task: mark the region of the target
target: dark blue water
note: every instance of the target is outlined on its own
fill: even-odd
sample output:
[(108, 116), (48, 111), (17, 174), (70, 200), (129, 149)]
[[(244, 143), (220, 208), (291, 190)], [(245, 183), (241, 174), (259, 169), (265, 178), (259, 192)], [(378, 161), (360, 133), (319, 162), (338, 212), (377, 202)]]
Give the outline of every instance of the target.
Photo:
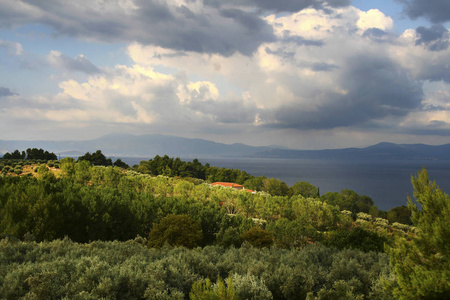
[[(208, 163), (213, 166), (237, 169), (243, 170), (254, 176), (259, 176), (263, 175), (279, 179), (285, 182), (290, 186), (299, 181), (306, 181), (320, 188), (320, 193), (333, 192), (339, 192), (343, 189), (351, 189), (359, 194), (371, 197), (379, 209), (387, 210), (407, 203), (407, 195), (412, 196), (413, 191), (410, 178), (424, 167), (428, 170), (430, 179), (435, 181), (445, 192), (450, 193), (450, 161), (416, 160), (363, 161), (322, 160), (310, 159), (273, 159), (251, 158), (205, 158), (199, 159), (203, 164)], [(189, 162), (193, 159), (185, 159)]]

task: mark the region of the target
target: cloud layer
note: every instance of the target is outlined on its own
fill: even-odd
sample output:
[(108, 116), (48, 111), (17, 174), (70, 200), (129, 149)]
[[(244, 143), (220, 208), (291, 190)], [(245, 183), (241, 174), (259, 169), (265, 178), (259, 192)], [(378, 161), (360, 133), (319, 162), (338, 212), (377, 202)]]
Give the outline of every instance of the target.
[[(221, 140), (249, 142), (256, 144), (283, 143), (289, 136), (291, 146), (306, 147), (304, 142), (294, 140), (299, 136), (311, 137), (318, 132), (330, 138), (331, 143), (351, 137), (365, 143), (375, 136), (380, 139), (384, 133), (397, 140), (402, 135), (406, 139), (413, 135), (450, 136), (450, 67), (449, 30), (443, 25), (422, 26), (396, 34), (394, 20), (377, 9), (363, 11), (351, 6), (348, 0), (324, 1), (256, 1), (179, 0), (170, 2), (135, 0), (61, 2), (56, 0), (38, 1), (7, 1), (0, 2), (0, 28), (12, 28), (31, 23), (42, 24), (52, 29), (53, 38), (75, 37), (85, 42), (124, 43), (129, 63), (110, 66), (99, 66), (81, 53), (69, 55), (60, 50), (53, 49), (41, 57), (42, 63), (53, 71), (60, 90), (58, 94), (23, 97), (6, 88), (0, 88), (2, 102), (0, 117), (37, 123), (47, 128), (57, 124), (75, 132), (77, 128), (88, 129), (91, 134), (104, 134), (121, 128), (133, 133), (159, 132), (176, 135), (201, 136)], [(448, 20), (432, 7), (423, 7), (426, 1), (402, 1), (406, 11), (411, 18), (426, 17), (435, 22)], [(20, 44), (13, 42), (0, 42), (12, 57), (25, 54)], [(413, 14), (421, 6), (421, 14)]]

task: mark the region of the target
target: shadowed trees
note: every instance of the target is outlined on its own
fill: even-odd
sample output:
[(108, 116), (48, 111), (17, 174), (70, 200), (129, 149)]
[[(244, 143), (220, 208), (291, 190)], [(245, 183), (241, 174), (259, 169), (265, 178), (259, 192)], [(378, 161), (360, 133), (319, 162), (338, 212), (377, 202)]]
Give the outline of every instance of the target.
[(159, 223), (155, 224), (150, 232), (148, 240), (148, 246), (160, 248), (166, 243), (172, 246), (183, 246), (187, 248), (193, 248), (199, 245), (199, 244), (203, 238), (200, 222), (194, 220), (188, 215), (183, 214), (181, 215), (168, 215), (162, 219)]

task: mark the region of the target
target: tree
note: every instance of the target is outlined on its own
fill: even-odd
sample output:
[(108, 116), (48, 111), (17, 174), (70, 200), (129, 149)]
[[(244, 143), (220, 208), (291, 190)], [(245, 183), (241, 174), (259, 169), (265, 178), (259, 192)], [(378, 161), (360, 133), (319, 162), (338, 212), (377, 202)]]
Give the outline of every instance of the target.
[(74, 176), (75, 172), (75, 159), (71, 157), (66, 157), (60, 160), (60, 168), (63, 172), (65, 177), (71, 178)]
[(3, 159), (24, 159), (24, 157), (22, 157), (22, 155), (19, 150), (16, 149), (12, 154), (11, 154), (7, 152), (4, 154)]
[(270, 178), (265, 180), (263, 190), (273, 196), (288, 196), (290, 191), (288, 186), (287, 186), (285, 182), (278, 180), (274, 178)]
[(351, 230), (342, 230), (333, 231), (328, 239), (324, 241), (324, 245), (335, 247), (339, 249), (350, 248), (359, 249), (365, 252), (374, 251), (383, 252), (384, 244), (388, 240), (374, 232), (366, 230), (360, 227), (356, 227)]
[(298, 182), (294, 184), (291, 188), (291, 192), (293, 196), (298, 195), (300, 195), (306, 198), (316, 198), (320, 197), (318, 188), (317, 188), (313, 185), (307, 182), (303, 181), (302, 182)]
[(22, 156), (27, 159), (30, 160), (36, 159), (47, 160), (57, 160), (57, 158), (56, 154), (45, 151), (41, 148), (42, 149), (33, 148), (30, 148), (26, 149), (26, 155), (24, 150), (22, 153)]
[(411, 179), (414, 190), (414, 197), (421, 208), (408, 197), (408, 208), (411, 213), (411, 220), (418, 230), (417, 235), (408, 240), (404, 238), (398, 238), (395, 242), (394, 246), (387, 249), (390, 256), (391, 262), (395, 276), (395, 283), (386, 283), (387, 287), (391, 289), (395, 297), (402, 299), (450, 299), (450, 217), (450, 197), (440, 189), (435, 182), (429, 182), (428, 172), (424, 169)]
[(262, 176), (259, 177), (255, 177), (248, 179), (244, 182), (244, 186), (249, 189), (258, 191), (262, 191), (264, 187), (264, 183), (268, 177)]
[(320, 197), (320, 199), (328, 204), (334, 205), (338, 206), (340, 210), (348, 210), (354, 212), (354, 213), (359, 212), (369, 213), (370, 208), (374, 205), (373, 201), (370, 197), (363, 195), (358, 195), (355, 191), (347, 189), (343, 189), (340, 194), (336, 192), (328, 192)]
[(149, 235), (148, 247), (153, 247), (160, 248), (166, 243), (172, 246), (183, 246), (189, 248), (194, 248), (200, 243), (203, 238), (200, 222), (193, 219), (188, 215), (184, 214), (180, 215), (174, 215), (170, 214), (163, 218), (160, 223), (154, 224), (154, 225)]
[(252, 228), (244, 233), (241, 237), (242, 241), (246, 241), (252, 245), (252, 246), (260, 248), (265, 247), (270, 247), (273, 243), (273, 237), (272, 233), (266, 230), (259, 227), (252, 227)]
[(301, 224), (295, 220), (293, 221), (283, 218), (269, 224), (268, 229), (269, 230), (274, 233), (275, 243), (278, 247), (283, 248), (294, 248), (298, 249), (303, 248), (307, 244), (308, 240), (308, 235), (313, 235), (317, 231), (312, 227), (306, 227)]
[(388, 219), (390, 223), (399, 222), (397, 223), (408, 224), (412, 224), (411, 221), (411, 213), (407, 206), (402, 205), (402, 206), (391, 208), (387, 213), (387, 219)]
[(93, 165), (112, 166), (112, 161), (109, 157), (108, 160), (103, 153), (102, 154), (101, 150), (97, 150), (96, 152), (91, 154), (88, 152), (84, 155), (79, 157), (77, 161), (78, 162), (83, 160), (91, 162)]
[(200, 279), (192, 285), (192, 288), (189, 294), (189, 298), (192, 300), (202, 300), (206, 299), (213, 300), (230, 300), (235, 299), (235, 292), (231, 275), (227, 278), (226, 282), (219, 276), (215, 285), (212, 284), (209, 278), (205, 280)]
[(124, 169), (128, 169), (129, 167), (129, 165), (124, 162), (119, 158), (114, 162), (113, 166), (114, 165), (115, 167), (119, 167)]

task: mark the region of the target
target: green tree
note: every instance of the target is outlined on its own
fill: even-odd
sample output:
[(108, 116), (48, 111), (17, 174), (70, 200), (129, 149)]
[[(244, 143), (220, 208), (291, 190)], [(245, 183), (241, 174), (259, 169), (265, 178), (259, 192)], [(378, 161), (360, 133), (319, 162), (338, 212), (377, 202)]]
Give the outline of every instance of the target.
[(319, 193), (319, 189), (317, 188), (313, 185), (307, 182), (303, 181), (295, 183), (291, 188), (290, 187), (292, 195), (300, 195), (306, 198), (316, 198), (320, 197)]
[(249, 230), (245, 232), (244, 233), (241, 237), (242, 241), (246, 241), (249, 243), (253, 246), (259, 248), (266, 247), (270, 247), (273, 243), (273, 237), (272, 233), (266, 230), (259, 227), (254, 227)]
[(332, 232), (329, 238), (323, 242), (325, 245), (335, 247), (339, 249), (350, 248), (359, 249), (365, 252), (374, 251), (383, 252), (384, 248), (384, 245), (388, 240), (374, 232), (366, 230), (360, 227), (356, 227), (351, 230), (339, 230)]
[(359, 212), (369, 213), (370, 208), (374, 205), (373, 201), (370, 197), (363, 195), (358, 195), (355, 191), (347, 189), (343, 189), (340, 194), (336, 192), (328, 192), (320, 197), (321, 200), (329, 204), (338, 206), (340, 210), (348, 210), (354, 212), (354, 213)]
[(450, 198), (435, 183), (430, 181), (426, 169), (424, 169), (411, 179), (414, 190), (414, 196), (421, 209), (408, 196), (408, 207), (411, 213), (411, 220), (418, 230), (417, 235), (409, 240), (399, 237), (395, 242), (394, 246), (387, 248), (395, 276), (395, 284), (386, 283), (396, 297), (400, 299), (450, 299), (450, 217)]
[(96, 152), (91, 154), (88, 152), (84, 155), (79, 157), (77, 161), (78, 162), (85, 160), (83, 161), (88, 161), (92, 163), (93, 165), (112, 166), (112, 161), (110, 158), (106, 158), (104, 154), (100, 151), (102, 150), (97, 150)]
[(275, 243), (278, 247), (283, 248), (291, 248), (300, 249), (307, 245), (308, 239), (308, 235), (313, 235), (317, 232), (312, 226), (308, 227), (302, 226), (297, 220), (291, 221), (287, 219), (280, 219), (276, 221), (269, 224), (268, 229), (269, 230), (274, 233)]
[(166, 243), (172, 246), (183, 246), (189, 248), (194, 248), (200, 243), (203, 238), (200, 222), (193, 219), (188, 215), (184, 214), (180, 215), (172, 215), (172, 214), (165, 217), (158, 223), (154, 225), (149, 235), (148, 246), (157, 248), (161, 247)]
[(65, 177), (70, 178), (72, 178), (75, 174), (75, 165), (76, 163), (74, 158), (70, 157), (66, 157), (66, 158), (61, 159), (60, 164), (60, 168), (63, 172)]
[(78, 183), (82, 184), (86, 184), (90, 179), (90, 173), (91, 163), (87, 161), (83, 160), (81, 160), (75, 164), (75, 181)]
[(411, 219), (411, 213), (407, 206), (402, 205), (404, 206), (395, 207), (391, 209), (387, 212), (387, 219), (388, 219), (390, 223), (399, 222), (397, 223), (408, 224), (412, 224)]
[(264, 186), (263, 190), (273, 196), (288, 196), (290, 192), (289, 188), (286, 184), (286, 183), (280, 180), (278, 180), (274, 178), (269, 178), (271, 179), (266, 179), (264, 182)]
[(129, 167), (129, 165), (124, 162), (119, 158), (114, 162), (113, 166), (114, 165), (116, 167), (122, 168), (124, 169), (128, 169)]
[(235, 299), (235, 292), (231, 276), (229, 276), (226, 282), (219, 276), (215, 285), (212, 284), (209, 278), (205, 280), (199, 280), (192, 285), (192, 288), (189, 294), (189, 299), (194, 300), (231, 300)]
[(264, 183), (267, 178), (268, 177), (262, 176), (258, 177), (254, 177), (246, 180), (243, 185), (247, 188), (252, 190), (261, 191), (262, 191), (264, 187)]

